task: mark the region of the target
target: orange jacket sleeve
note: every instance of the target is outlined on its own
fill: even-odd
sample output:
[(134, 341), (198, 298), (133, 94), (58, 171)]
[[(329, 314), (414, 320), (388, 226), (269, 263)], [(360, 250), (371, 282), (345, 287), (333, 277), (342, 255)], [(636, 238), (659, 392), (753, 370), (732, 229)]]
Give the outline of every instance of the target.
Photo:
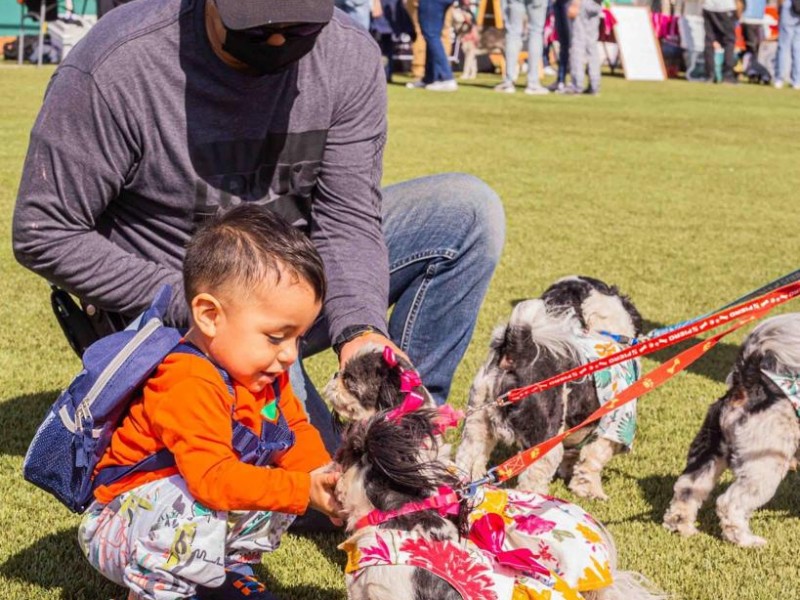
[[(154, 414), (153, 424), (155, 432), (175, 457), (178, 469), (185, 480), (189, 491), (201, 504), (213, 510), (268, 510), (298, 514), (304, 513), (309, 503), (310, 475), (301, 469), (258, 467), (240, 462), (231, 445), (232, 429), (229, 398), (225, 389), (214, 382), (198, 378), (190, 378), (175, 385), (170, 391), (169, 400), (160, 402)], [(301, 450), (309, 434), (302, 432), (302, 422), (298, 422), (301, 432), (297, 437), (297, 453)], [(291, 465), (304, 463), (289, 461)]]
[(291, 430), (295, 433), (296, 439), (295, 445), (277, 462), (279, 466), (290, 471), (296, 471), (309, 472), (329, 463), (331, 458), (324, 446), (320, 433), (308, 420), (307, 415), (300, 401), (295, 395), (288, 380), (288, 374), (283, 374), (284, 379), (280, 399), (280, 408)]

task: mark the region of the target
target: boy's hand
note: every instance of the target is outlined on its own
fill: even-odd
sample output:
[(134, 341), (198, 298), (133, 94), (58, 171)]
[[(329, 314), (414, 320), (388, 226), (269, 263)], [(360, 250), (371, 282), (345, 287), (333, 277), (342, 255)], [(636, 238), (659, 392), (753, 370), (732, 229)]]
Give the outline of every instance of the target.
[(329, 466), (324, 466), (310, 473), (311, 481), (309, 506), (327, 515), (335, 525), (339, 526), (343, 525), (343, 521), (341, 517), (341, 506), (335, 495), (335, 486), (341, 476), (341, 472), (330, 470)]

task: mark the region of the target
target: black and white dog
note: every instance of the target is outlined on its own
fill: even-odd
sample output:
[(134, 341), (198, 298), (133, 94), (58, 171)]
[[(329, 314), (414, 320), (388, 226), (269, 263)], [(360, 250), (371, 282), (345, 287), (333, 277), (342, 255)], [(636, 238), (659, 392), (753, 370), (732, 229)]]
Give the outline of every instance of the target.
[(752, 533), (748, 524), (752, 513), (771, 499), (790, 467), (795, 465), (800, 439), (800, 312), (768, 318), (753, 330), (744, 341), (727, 381), (729, 388), (725, 395), (710, 406), (700, 430), (689, 448), (687, 466), (674, 485), (674, 497), (664, 517), (664, 527), (685, 536), (697, 533), (695, 523), (698, 511), (727, 467), (733, 471), (735, 480), (716, 502), (723, 536), (732, 543), (747, 547), (763, 546), (767, 540)]
[(389, 348), (375, 344), (367, 344), (359, 350), (327, 384), (323, 391), (325, 398), (330, 402), (335, 414), (340, 420), (353, 421), (371, 417), (378, 411), (396, 407), (403, 401), (407, 392), (414, 392), (424, 399), (423, 406), (435, 407), (435, 402), (419, 378), (410, 362), (403, 356), (394, 354)]
[[(355, 600), (485, 600), (511, 597), (511, 589), (507, 586), (504, 594), (494, 594), (499, 588), (489, 580), (494, 573), (507, 582), (510, 574), (492, 558), (481, 562), (481, 551), (469, 550), (476, 518), (469, 500), (456, 497), (449, 511), (433, 508), (394, 517), (377, 524), (361, 521), (376, 509), (388, 513), (441, 494), (444, 485), (454, 490), (460, 483), (458, 475), (450, 465), (439, 460), (437, 447), (438, 430), (436, 409), (422, 408), (393, 417), (386, 411), (380, 411), (369, 419), (348, 423), (336, 460), (343, 472), (335, 491), (343, 508), (350, 537), (339, 547), (348, 553), (347, 576), (348, 598)], [(560, 556), (561, 577), (571, 568), (585, 574), (584, 565), (597, 565), (592, 557), (602, 557), (609, 570), (604, 584), (595, 583), (579, 593), (559, 587), (545, 597), (593, 600), (655, 600), (664, 596), (653, 592), (639, 574), (617, 570), (613, 540), (605, 529), (573, 505), (551, 498), (540, 498), (553, 514), (564, 516), (573, 506), (579, 527), (591, 526), (595, 536), (590, 545), (580, 538), (575, 552), (551, 552)], [(516, 548), (527, 548), (526, 538), (511, 527), (505, 539)], [(534, 522), (546, 529), (548, 521), (523, 512), (513, 517), (525, 523)], [(529, 548), (532, 556), (544, 558), (546, 545), (539, 541)]]
[[(601, 405), (598, 390), (617, 393), (638, 377), (638, 363), (629, 363), (619, 371), (627, 380), (621, 385), (608, 379), (612, 371), (605, 371), (528, 397), (510, 406), (498, 407), (494, 400), (512, 389), (525, 386), (569, 370), (597, 357), (595, 348), (604, 348), (606, 353), (618, 349), (611, 337), (626, 344), (642, 333), (642, 318), (630, 300), (617, 289), (593, 278), (572, 276), (557, 281), (538, 299), (526, 300), (515, 306), (508, 324), (495, 329), (487, 359), (476, 375), (471, 388), (462, 441), (456, 456), (456, 464), (476, 479), (483, 477), (491, 453), (498, 442), (522, 448), (529, 448), (581, 422)], [(606, 499), (601, 482), (601, 470), (614, 454), (629, 445), (616, 440), (632, 436), (635, 429), (635, 408), (629, 407), (626, 417), (616, 416), (614, 426), (628, 430), (624, 436), (612, 435), (601, 420), (599, 429), (594, 425), (579, 430), (520, 475), (518, 488), (546, 494), (549, 483), (559, 468), (573, 492), (582, 497)]]

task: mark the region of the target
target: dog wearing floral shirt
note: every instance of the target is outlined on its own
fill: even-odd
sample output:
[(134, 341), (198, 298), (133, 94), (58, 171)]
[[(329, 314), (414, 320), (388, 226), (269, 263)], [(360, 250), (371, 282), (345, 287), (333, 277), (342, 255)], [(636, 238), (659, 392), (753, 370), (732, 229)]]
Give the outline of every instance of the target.
[(727, 381), (729, 390), (710, 406), (700, 430), (689, 448), (686, 468), (674, 484), (674, 496), (663, 520), (664, 527), (685, 536), (697, 534), (695, 522), (700, 508), (712, 491), (724, 471), (730, 467), (736, 479), (716, 501), (723, 537), (727, 540), (742, 547), (760, 547), (768, 542), (750, 531), (749, 520), (752, 513), (771, 499), (790, 468), (795, 468), (800, 444), (800, 322), (800, 312), (768, 318), (754, 329), (744, 341)]
[[(346, 515), (349, 538), (339, 547), (347, 553), (346, 579), (349, 599), (360, 600), (655, 600), (663, 596), (649, 590), (647, 582), (638, 574), (616, 570), (614, 543), (606, 530), (578, 506), (558, 499), (526, 492), (511, 491), (485, 486), (469, 497), (454, 492), (460, 485), (459, 473), (438, 458), (439, 410), (420, 408), (405, 412), (382, 411), (367, 420), (349, 423), (336, 459), (343, 471), (336, 493)], [(415, 502), (419, 509), (406, 515), (397, 513)]]
[[(578, 424), (640, 377), (638, 361), (628, 361), (567, 384), (538, 393), (509, 406), (498, 406), (495, 400), (508, 391), (535, 383), (622, 349), (641, 333), (642, 318), (632, 302), (617, 289), (593, 278), (572, 276), (560, 280), (548, 288), (540, 298), (523, 301), (515, 306), (508, 324), (495, 329), (487, 359), (474, 378), (468, 403), (469, 409), (456, 459), (457, 465), (476, 479), (483, 477), (491, 453), (498, 442), (521, 448), (530, 448)], [(573, 434), (519, 476), (518, 489), (546, 493), (550, 482), (557, 471), (569, 482), (569, 488), (579, 497), (607, 499), (601, 483), (601, 471), (614, 454), (631, 448), (636, 426), (636, 403), (630, 403)]]

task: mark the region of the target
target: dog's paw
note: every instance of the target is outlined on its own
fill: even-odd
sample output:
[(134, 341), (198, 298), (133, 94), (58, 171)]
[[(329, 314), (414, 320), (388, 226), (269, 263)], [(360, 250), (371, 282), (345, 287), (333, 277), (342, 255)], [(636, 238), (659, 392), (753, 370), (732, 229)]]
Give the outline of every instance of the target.
[(744, 531), (730, 527), (723, 527), (723, 537), (730, 542), (744, 548), (757, 548), (766, 546), (768, 543), (767, 539), (755, 535), (748, 531)]
[(698, 533), (698, 529), (696, 527), (694, 522), (690, 521), (680, 514), (668, 511), (665, 515), (662, 525), (666, 530), (677, 533), (683, 537), (689, 537)]
[(744, 547), (757, 548), (766, 546), (768, 542), (765, 538), (751, 534), (749, 534), (740, 541), (739, 546)]
[(599, 480), (596, 481), (585, 477), (573, 477), (568, 486), (571, 491), (576, 495), (582, 498), (607, 501), (609, 498), (606, 493), (605, 493)]

